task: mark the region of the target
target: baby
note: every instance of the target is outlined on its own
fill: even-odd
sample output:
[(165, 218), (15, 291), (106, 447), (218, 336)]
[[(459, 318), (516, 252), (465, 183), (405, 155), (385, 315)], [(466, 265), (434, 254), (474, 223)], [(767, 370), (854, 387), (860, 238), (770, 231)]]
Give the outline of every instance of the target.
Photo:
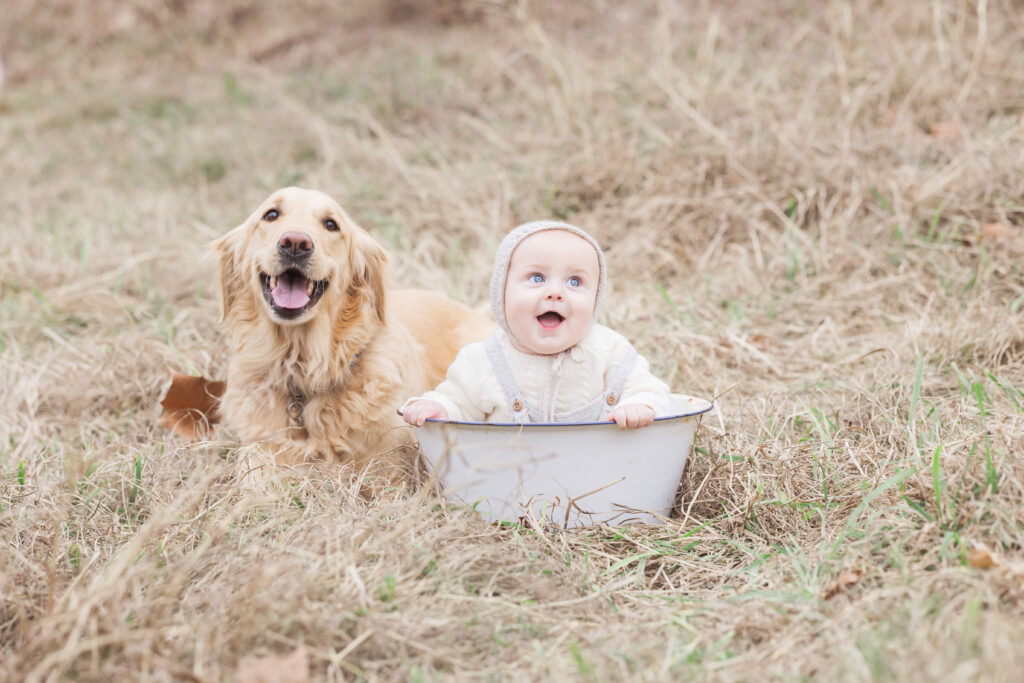
[(605, 258), (598, 244), (589, 234), (570, 224), (553, 221), (535, 221), (518, 226), (503, 239), (497, 251), (490, 290), (491, 308), (500, 329), (484, 340), (464, 347), (448, 370), (446, 379), (434, 390), (408, 400), (401, 411), (406, 422), (419, 427), (427, 418), (497, 422), (576, 422), (614, 420), (621, 429), (644, 427), (669, 410), (669, 387), (651, 374), (648, 363), (622, 335), (595, 322), (604, 295), (606, 280)]

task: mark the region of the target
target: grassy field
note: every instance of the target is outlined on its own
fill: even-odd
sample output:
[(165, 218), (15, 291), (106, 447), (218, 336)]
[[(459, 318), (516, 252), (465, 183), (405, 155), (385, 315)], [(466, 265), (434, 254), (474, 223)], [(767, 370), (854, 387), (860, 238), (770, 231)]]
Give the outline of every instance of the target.
[[(1012, 681), (1024, 670), (1024, 316), (1024, 6), (1017, 0), (850, 1), (436, 2), (4, 0), (0, 24), (0, 240), (0, 680), (25, 680), (772, 680)], [(625, 332), (675, 390), (716, 400), (683, 477), (679, 517), (665, 526), (562, 531), (494, 526), (429, 496), (365, 502), (343, 472), (252, 488), (238, 485), (237, 446), (223, 429), (213, 441), (189, 444), (155, 426), (171, 370), (222, 378), (227, 365), (208, 243), (238, 223), (272, 190), (291, 183), (327, 191), (393, 253), (395, 284), (435, 289), (475, 306), (485, 302), (493, 251), (506, 229), (523, 220), (557, 216), (591, 231), (606, 247), (612, 281), (603, 321)]]

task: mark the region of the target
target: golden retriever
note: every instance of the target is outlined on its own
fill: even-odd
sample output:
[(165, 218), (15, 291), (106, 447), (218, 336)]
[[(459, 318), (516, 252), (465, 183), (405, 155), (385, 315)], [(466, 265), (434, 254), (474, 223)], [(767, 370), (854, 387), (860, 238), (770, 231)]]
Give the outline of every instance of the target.
[(414, 431), (395, 412), (405, 400), (439, 384), (460, 347), (483, 338), (494, 328), (493, 322), (465, 306), (436, 294), (415, 290), (388, 291), (386, 279), (387, 252), (347, 215), (337, 202), (319, 191), (290, 187), (272, 193), (248, 219), (212, 244), (219, 261), (222, 314), (231, 343), (226, 389), (219, 406), (222, 419), (246, 443), (259, 442), (270, 449), (278, 465), (323, 462), (349, 463), (381, 473), (391, 482), (409, 473), (417, 442)]

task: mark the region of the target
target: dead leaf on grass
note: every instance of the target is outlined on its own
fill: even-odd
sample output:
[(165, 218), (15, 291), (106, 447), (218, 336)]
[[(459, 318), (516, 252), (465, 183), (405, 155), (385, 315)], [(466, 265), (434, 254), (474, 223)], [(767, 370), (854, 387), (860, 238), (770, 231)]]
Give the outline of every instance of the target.
[(187, 438), (193, 440), (208, 436), (211, 430), (211, 426), (219, 421), (219, 402), (225, 388), (225, 383), (221, 381), (212, 381), (200, 376), (190, 376), (178, 373), (172, 373), (171, 384), (161, 404), (165, 413), (158, 419), (158, 425)]
[(307, 683), (309, 679), (308, 652), (305, 646), (299, 646), (294, 652), (285, 657), (274, 656), (258, 657), (245, 657), (238, 662), (236, 674), (239, 683)]
[(768, 349), (766, 348), (779, 346), (778, 342), (773, 338), (771, 336), (759, 333), (752, 334), (749, 339), (750, 343), (755, 347), (761, 350)]
[(969, 566), (980, 569), (988, 569), (996, 565), (997, 561), (991, 551), (985, 545), (976, 545), (967, 552), (966, 560)]
[(863, 574), (862, 570), (844, 570), (826, 589), (823, 595), (824, 600), (831, 599), (841, 592), (858, 583)]
[(1014, 235), (1014, 230), (1009, 226), (1000, 222), (994, 222), (983, 225), (980, 231), (979, 236), (982, 241), (1005, 241), (1011, 239)]
[(934, 122), (930, 125), (929, 132), (932, 138), (941, 139), (953, 139), (962, 137), (962, 132), (957, 122), (951, 118), (943, 121)]

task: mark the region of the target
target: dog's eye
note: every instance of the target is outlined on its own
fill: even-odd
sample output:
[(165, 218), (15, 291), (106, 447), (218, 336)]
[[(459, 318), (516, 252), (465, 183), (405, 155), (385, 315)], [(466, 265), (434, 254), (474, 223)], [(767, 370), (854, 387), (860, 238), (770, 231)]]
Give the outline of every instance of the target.
[(323, 222), (324, 227), (329, 231), (337, 231), (340, 229), (337, 223), (334, 219), (330, 218), (326, 218)]
[(263, 216), (263, 220), (268, 222), (272, 222), (276, 220), (280, 215), (278, 209), (269, 209)]

